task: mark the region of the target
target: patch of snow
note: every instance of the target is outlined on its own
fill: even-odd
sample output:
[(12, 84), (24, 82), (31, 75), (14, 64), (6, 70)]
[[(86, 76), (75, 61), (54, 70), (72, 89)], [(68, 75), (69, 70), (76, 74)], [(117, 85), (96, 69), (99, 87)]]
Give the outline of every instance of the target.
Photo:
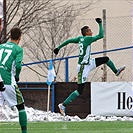
[[(63, 116), (59, 113), (55, 113), (50, 111), (48, 112), (40, 110), (34, 109), (31, 107), (26, 107), (27, 117), (29, 122), (46, 121), (52, 121), (50, 122), (59, 121), (57, 122), (62, 121), (133, 121), (133, 117), (125, 117), (127, 116), (122, 117), (112, 116), (109, 117), (105, 116), (94, 116), (91, 114), (90, 114), (84, 119), (82, 119), (77, 116), (70, 116), (66, 115), (65, 117)], [(3, 105), (5, 106), (0, 107), (0, 122), (11, 122), (15, 121), (13, 122), (19, 121), (17, 108), (16, 107), (12, 108), (11, 108), (7, 105)]]

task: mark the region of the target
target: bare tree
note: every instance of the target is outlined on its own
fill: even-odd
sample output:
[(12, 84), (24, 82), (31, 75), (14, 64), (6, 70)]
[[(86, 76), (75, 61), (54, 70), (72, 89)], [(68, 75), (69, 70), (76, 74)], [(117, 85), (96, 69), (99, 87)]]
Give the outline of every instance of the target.
[[(2, 32), (2, 37), (1, 41), (4, 42), (8, 40), (9, 38), (9, 33), (11, 28), (15, 26), (19, 26), (22, 29), (23, 33), (24, 33), (29, 30), (37, 24), (36, 22), (41, 23), (39, 24), (44, 23), (52, 20), (48, 20), (46, 16), (49, 14), (49, 10), (51, 7), (51, 11), (55, 9), (52, 7), (59, 3), (60, 2), (57, 2), (53, 4), (52, 2), (53, 0), (19, 0), (4, 0), (4, 4), (3, 6), (4, 10), (6, 8), (5, 12), (2, 14), (6, 14), (6, 16), (4, 16), (3, 20), (5, 24), (3, 27)], [(6, 33), (6, 37), (3, 37), (3, 35), (5, 31), (5, 29), (7, 30)], [(5, 5), (6, 3), (6, 7)]]
[[(1, 33), (4, 34), (6, 29), (6, 37), (2, 35), (2, 42), (6, 42), (9, 38), (9, 34), (10, 30), (13, 26), (18, 26), (22, 29), (23, 33), (23, 46), (25, 49), (26, 47), (25, 52), (31, 61), (38, 61), (47, 60), (51, 58), (55, 58), (55, 55), (53, 53), (53, 49), (66, 39), (72, 36), (72, 34), (77, 35), (79, 31), (76, 31), (76, 18), (82, 14), (92, 9), (96, 3), (100, 1), (101, 0), (89, 0), (86, 2), (79, 2), (77, 3), (68, 1), (64, 1), (60, 0), (61, 1), (47, 0), (7, 0), (6, 7), (6, 19), (3, 21), (6, 21)], [(60, 54), (60, 57), (68, 56), (69, 55), (74, 51), (75, 51), (75, 46), (71, 45), (72, 46), (65, 47)], [(47, 71), (48, 65), (47, 63), (43, 63), (43, 65), (38, 65), (41, 69), (44, 73), (39, 75), (43, 76), (46, 75)], [(60, 61), (59, 61), (55, 64), (56, 72), (57, 74), (59, 71)], [(60, 76), (58, 78), (61, 80)], [(35, 72), (37, 72), (36, 69)]]
[[(27, 56), (33, 61), (39, 61), (46, 60), (51, 58), (55, 58), (55, 54), (53, 54), (53, 49), (58, 45), (64, 40), (71, 36), (70, 35), (71, 28), (74, 28), (75, 25), (72, 26), (72, 25), (75, 20), (76, 14), (73, 12), (72, 7), (67, 7), (66, 5), (60, 9), (60, 13), (58, 10), (55, 10), (51, 12), (49, 12), (48, 19), (53, 18), (54, 18), (52, 21), (46, 22), (42, 24), (39, 24), (33, 28), (32, 29), (27, 35), (28, 39), (27, 37), (25, 41), (24, 40), (24, 44), (27, 50), (28, 47), (27, 53)], [(71, 46), (68, 48), (64, 48), (60, 55), (60, 57), (68, 56), (72, 52), (75, 50), (75, 47)], [(58, 73), (61, 61), (60, 60), (57, 64), (56, 62), (56, 73)], [(47, 63), (44, 63), (44, 66), (40, 65), (39, 65), (44, 72), (48, 66), (47, 67)], [(29, 45), (27, 41), (27, 39), (30, 40), (31, 44), (33, 44), (34, 45)], [(64, 12), (63, 15), (62, 14), (61, 16), (62, 12)], [(65, 9), (67, 10), (64, 10)], [(62, 17), (59, 17), (60, 16)], [(32, 53), (34, 54), (31, 54)], [(47, 74), (47, 71), (46, 72)]]
[[(26, 53), (29, 58), (33, 61), (38, 61), (47, 60), (51, 58), (55, 58), (55, 55), (52, 50), (65, 40), (72, 36), (76, 36), (79, 32), (79, 26), (77, 29), (77, 23), (76, 18), (86, 11), (91, 9), (90, 5), (93, 4), (95, 4), (91, 1), (86, 4), (87, 3), (83, 3), (80, 6), (76, 4), (72, 4), (68, 3), (66, 4), (62, 4), (60, 8), (53, 8), (56, 10), (49, 11), (48, 16), (48, 20), (52, 20), (53, 21), (48, 21), (44, 23), (41, 23), (41, 24), (37, 22), (37, 25), (32, 28), (32, 29), (27, 35), (28, 39), (27, 37), (25, 41), (24, 40), (24, 44), (27, 50), (28, 47), (28, 49)], [(79, 48), (74, 45), (69, 45), (65, 47), (64, 48), (59, 54), (59, 57), (65, 57), (70, 55), (73, 51), (77, 50), (77, 48)], [(43, 71), (43, 72), (47, 74), (48, 63), (44, 63), (42, 66), (42, 64), (38, 64), (38, 65)], [(56, 71), (56, 73), (58, 73), (61, 63), (61, 61), (57, 61), (59, 62), (54, 63)], [(58, 75), (58, 80), (62, 81), (62, 79), (59, 74)], [(31, 45), (28, 44), (27, 39), (30, 40)], [(70, 77), (68, 78), (72, 78), (74, 77)]]

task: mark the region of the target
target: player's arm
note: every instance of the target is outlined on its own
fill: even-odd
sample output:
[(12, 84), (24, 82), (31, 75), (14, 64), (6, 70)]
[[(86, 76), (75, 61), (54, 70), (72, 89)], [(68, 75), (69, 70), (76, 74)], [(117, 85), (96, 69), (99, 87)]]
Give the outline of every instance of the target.
[(17, 82), (19, 79), (19, 75), (21, 71), (22, 67), (22, 63), (23, 55), (23, 49), (20, 49), (18, 52), (17, 56), (16, 57), (15, 64), (16, 62), (16, 76), (15, 77)]
[(103, 29), (102, 22), (101, 18), (96, 18), (96, 21), (99, 25), (99, 33), (97, 35), (92, 37), (92, 42), (96, 41), (104, 37), (104, 33)]
[(78, 43), (79, 41), (79, 37), (75, 38), (72, 38), (65, 41), (60, 45), (56, 48), (54, 49), (54, 53), (57, 54), (58, 54), (59, 50), (63, 47), (71, 43)]

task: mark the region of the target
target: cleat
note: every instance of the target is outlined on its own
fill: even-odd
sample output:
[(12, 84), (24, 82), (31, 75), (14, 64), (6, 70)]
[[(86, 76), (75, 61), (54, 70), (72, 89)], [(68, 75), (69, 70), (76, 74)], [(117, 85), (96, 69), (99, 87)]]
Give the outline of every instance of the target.
[(62, 102), (61, 104), (58, 105), (59, 109), (60, 109), (60, 113), (64, 116), (66, 115), (65, 112), (65, 108), (67, 107), (63, 106)]
[(120, 76), (118, 75), (127, 67), (125, 66), (121, 66), (123, 67), (119, 68), (116, 74), (116, 76)]

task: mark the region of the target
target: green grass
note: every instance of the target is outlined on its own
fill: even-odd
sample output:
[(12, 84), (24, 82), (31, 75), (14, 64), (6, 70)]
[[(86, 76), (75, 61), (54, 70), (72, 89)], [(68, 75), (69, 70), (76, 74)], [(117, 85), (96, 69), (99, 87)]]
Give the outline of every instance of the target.
[[(34, 122), (36, 123), (32, 122), (28, 123), (28, 133), (133, 133), (133, 122), (129, 121), (123, 121), (105, 122), (100, 122), (96, 121), (98, 122)], [(0, 133), (21, 133), (20, 128), (18, 123), (12, 122), (8, 123), (2, 122), (0, 124)]]

